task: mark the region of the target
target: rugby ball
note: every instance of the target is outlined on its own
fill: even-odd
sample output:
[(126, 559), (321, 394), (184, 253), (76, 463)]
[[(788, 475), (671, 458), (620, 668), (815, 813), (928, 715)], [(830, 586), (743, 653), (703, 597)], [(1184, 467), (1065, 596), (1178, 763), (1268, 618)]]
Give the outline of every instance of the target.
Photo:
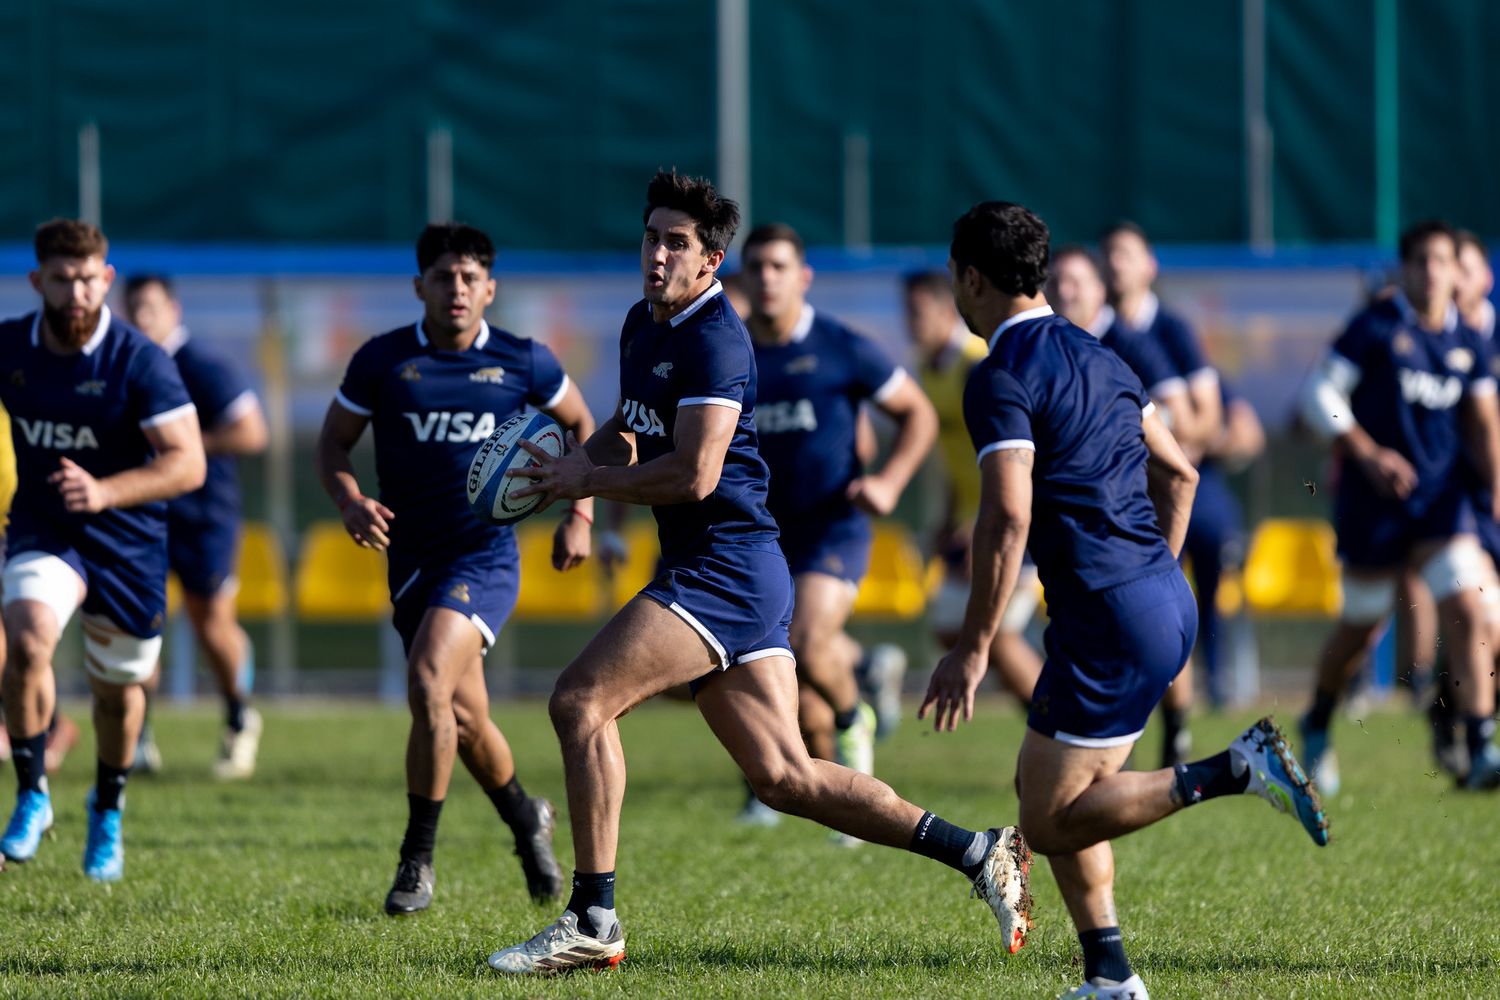
[(467, 497), (469, 505), (476, 515), (487, 522), (503, 525), (515, 524), (544, 505), (548, 498), (541, 493), (514, 499), (513, 494), (533, 483), (529, 478), (506, 476), (507, 469), (538, 465), (536, 458), (519, 446), (522, 439), (531, 442), (554, 457), (561, 457), (565, 448), (563, 431), (554, 419), (542, 413), (524, 413), (507, 420), (484, 441), (472, 459), (467, 478)]

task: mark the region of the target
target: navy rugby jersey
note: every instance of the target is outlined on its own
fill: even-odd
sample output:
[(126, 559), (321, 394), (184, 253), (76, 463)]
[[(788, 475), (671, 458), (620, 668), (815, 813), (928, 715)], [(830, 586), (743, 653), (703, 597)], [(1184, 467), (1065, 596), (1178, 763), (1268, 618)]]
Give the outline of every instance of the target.
[(492, 547), (514, 547), (512, 529), (479, 520), (467, 504), (466, 476), (477, 448), (497, 427), (529, 406), (550, 409), (560, 403), (570, 382), (553, 353), (543, 345), (484, 324), (467, 351), (440, 350), (431, 343), (419, 322), (372, 338), (354, 354), (336, 399), (348, 411), (369, 418), (373, 429), (380, 500), (395, 513), (389, 534), (391, 564), (402, 568)]
[(1189, 380), (1218, 374), (1209, 362), (1196, 335), (1184, 319), (1162, 308), (1156, 293), (1148, 293), (1140, 314), (1130, 320), (1116, 316), (1116, 326), (1119, 332), (1144, 335), (1155, 341), (1168, 362), (1183, 379)]
[[(1444, 329), (1435, 333), (1422, 330), (1408, 301), (1399, 293), (1388, 300), (1377, 302), (1356, 314), (1333, 345), (1328, 364), (1329, 379), (1350, 399), (1354, 419), (1379, 445), (1396, 450), (1412, 463), (1419, 482), (1404, 504), (1409, 514), (1420, 515), (1447, 487), (1466, 450), (1457, 408), (1468, 393), (1494, 392), (1496, 382), (1485, 366), (1487, 355), (1477, 334), (1459, 323), (1456, 308), (1450, 305)], [(1375, 490), (1347, 453), (1341, 456), (1340, 489), (1357, 497), (1374, 496)]]
[(701, 556), (729, 557), (732, 545), (777, 545), (778, 530), (766, 507), (768, 470), (758, 451), (755, 425), (756, 369), (749, 333), (722, 293), (718, 280), (694, 303), (666, 323), (656, 323), (644, 298), (631, 308), (623, 324), (620, 346), (621, 413), (628, 429), (634, 432), (638, 462), (645, 463), (674, 451), (675, 420), (680, 406), (719, 405), (737, 410), (738, 419), (716, 488), (702, 502), (654, 506), (663, 561), (669, 565)]
[(754, 413), (760, 453), (770, 471), (768, 508), (780, 524), (801, 516), (832, 521), (847, 515), (855, 508), (844, 496), (849, 483), (862, 473), (854, 444), (859, 407), (866, 399), (880, 403), (899, 387), (906, 375), (876, 343), (806, 305), (789, 342), (782, 344), (753, 344), (758, 387)]
[[(187, 329), (178, 327), (161, 346), (175, 363), (197, 412), (201, 428), (206, 433), (237, 420), (256, 405), (255, 394), (243, 372), (226, 357), (190, 338)], [(169, 501), (169, 517), (195, 523), (220, 523), (238, 520), (241, 508), (237, 456), (225, 454), (208, 454), (205, 483), (200, 489)]]
[(1149, 397), (1159, 400), (1187, 390), (1186, 373), (1179, 364), (1169, 356), (1162, 342), (1145, 329), (1138, 329), (1122, 322), (1113, 308), (1105, 305), (1088, 330), (1121, 357), (1141, 381)]
[(98, 328), (79, 353), (53, 354), (41, 340), (39, 312), (0, 323), (0, 402), (10, 412), (19, 483), (11, 513), (10, 552), (62, 544), (83, 546), (89, 558), (139, 559), (155, 548), (164, 553), (166, 503), (161, 501), (94, 514), (68, 513), (55, 485), (47, 481), (65, 455), (98, 479), (145, 465), (155, 453), (142, 430), (193, 414), (194, 406), (173, 362), (158, 346), (103, 307)]
[(1176, 563), (1158, 527), (1155, 509), (1148, 495), (1142, 418), (1149, 401), (1140, 382), (1119, 357), (1090, 335), (1043, 306), (1020, 314), (1001, 324), (990, 340), (990, 354), (971, 372), (964, 394), (965, 420), (980, 461), (993, 451), (1018, 448), (1035, 450), (1032, 520), (1028, 545), (1049, 601), (1102, 589), (1175, 567)]

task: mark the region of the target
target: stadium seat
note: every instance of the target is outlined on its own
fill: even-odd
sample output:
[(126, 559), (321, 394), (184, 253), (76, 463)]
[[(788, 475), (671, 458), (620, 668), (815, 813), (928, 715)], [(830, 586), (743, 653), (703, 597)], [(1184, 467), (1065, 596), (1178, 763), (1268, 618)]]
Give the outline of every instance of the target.
[(623, 532), (626, 549), (626, 560), (616, 567), (612, 577), (608, 582), (611, 610), (622, 607), (654, 578), (660, 555), (657, 528), (654, 520), (643, 520), (632, 522)]
[(1261, 523), (1253, 537), (1243, 575), (1244, 596), (1253, 611), (1263, 614), (1331, 616), (1338, 612), (1341, 604), (1339, 572), (1334, 531), (1326, 521), (1311, 519), (1271, 519)]
[(554, 570), (551, 559), (555, 526), (553, 522), (533, 522), (518, 528), (516, 534), (520, 555), (520, 591), (514, 615), (517, 620), (538, 621), (593, 621), (602, 609), (604, 596), (597, 574), (587, 565), (562, 573)]
[(926, 606), (926, 588), (928, 572), (911, 531), (903, 525), (889, 522), (880, 522), (875, 525), (868, 571), (856, 598), (853, 613), (865, 619), (912, 620), (922, 615)]
[(386, 562), (382, 554), (354, 544), (339, 521), (318, 521), (309, 525), (303, 537), (295, 582), (296, 613), (304, 620), (319, 622), (378, 621), (389, 615), (389, 594), (386, 579)]
[(286, 609), (288, 597), (286, 558), (279, 536), (269, 524), (262, 522), (245, 522), (242, 533), (238, 569), (240, 584), (236, 602), (239, 617), (250, 620), (265, 620), (279, 617)]

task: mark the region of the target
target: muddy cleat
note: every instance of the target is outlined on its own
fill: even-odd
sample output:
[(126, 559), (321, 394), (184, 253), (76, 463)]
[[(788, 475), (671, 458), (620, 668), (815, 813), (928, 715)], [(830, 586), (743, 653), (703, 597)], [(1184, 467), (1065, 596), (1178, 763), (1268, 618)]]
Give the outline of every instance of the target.
[(1032, 861), (1032, 853), (1018, 827), (991, 828), (990, 832), (996, 835), (996, 840), (973, 884), (971, 896), (983, 897), (999, 923), (1003, 942), (1011, 955), (1020, 950), (1032, 925), (1031, 913), (1032, 897), (1029, 891), (1029, 872)]
[(25, 862), (34, 857), (43, 835), (52, 828), (54, 817), (49, 795), (44, 791), (26, 789), (18, 793), (15, 807), (0, 843), (0, 854), (10, 861)]
[(837, 732), (835, 739), (835, 754), (837, 763), (864, 774), (873, 774), (874, 743), (877, 722), (875, 711), (868, 703), (861, 702), (856, 709), (856, 719), (848, 729)]
[(395, 878), (384, 904), (385, 912), (390, 915), (410, 915), (426, 910), (431, 904), (435, 880), (434, 870), (431, 863), (412, 860), (403, 860), (399, 862)]
[(517, 832), (515, 853), (519, 857), (529, 892), (533, 900), (538, 903), (561, 898), (564, 882), (564, 877), (553, 852), (553, 835), (555, 828), (555, 810), (547, 800), (537, 797), (527, 798), (525, 822), (530, 833), (523, 835)]
[(1229, 751), (1233, 760), (1248, 766), (1250, 779), (1245, 792), (1258, 795), (1272, 804), (1277, 810), (1294, 816), (1319, 846), (1326, 846), (1329, 841), (1329, 828), (1316, 787), (1307, 777), (1273, 718), (1268, 716), (1255, 723), (1230, 745)]
[(876, 714), (875, 740), (882, 741), (890, 736), (900, 724), (902, 687), (908, 664), (907, 655), (901, 647), (890, 643), (882, 643), (872, 647), (855, 668), (861, 696), (874, 707)]
[(150, 723), (146, 722), (142, 727), (137, 742), (130, 772), (132, 775), (143, 774), (157, 774), (162, 770), (163, 762), (160, 750), (154, 738), (154, 732)]
[(576, 914), (566, 910), (557, 920), (528, 941), (493, 953), (488, 960), (488, 965), (496, 972), (515, 975), (547, 975), (579, 969), (612, 970), (625, 959), (625, 941), (621, 925), (616, 921), (609, 933), (599, 939), (578, 930)]
[(1327, 729), (1317, 730), (1309, 727), (1305, 716), (1297, 723), (1303, 749), (1302, 758), (1306, 771), (1323, 794), (1334, 796), (1338, 794), (1341, 784), (1337, 756), (1331, 748)]
[(1462, 784), (1463, 790), (1476, 791), (1487, 791), (1500, 788), (1500, 750), (1493, 744), (1487, 744), (1481, 754), (1475, 759)]
[(1097, 985), (1087, 982), (1060, 996), (1058, 1000), (1149, 1000), (1149, 996), (1143, 983), (1138, 975), (1132, 975), (1129, 979), (1118, 984), (1110, 985)]
[(244, 709), (244, 724), (241, 730), (226, 730), (221, 746), (220, 754), (213, 767), (214, 776), (221, 780), (244, 780), (254, 775), (263, 725), (261, 714), (253, 708)]
[(91, 789), (86, 801), (87, 827), (87, 838), (83, 858), (83, 869), (86, 876), (94, 881), (107, 882), (119, 881), (123, 876), (124, 858), (122, 822), (123, 799), (119, 808), (100, 811), (94, 808), (95, 791)]

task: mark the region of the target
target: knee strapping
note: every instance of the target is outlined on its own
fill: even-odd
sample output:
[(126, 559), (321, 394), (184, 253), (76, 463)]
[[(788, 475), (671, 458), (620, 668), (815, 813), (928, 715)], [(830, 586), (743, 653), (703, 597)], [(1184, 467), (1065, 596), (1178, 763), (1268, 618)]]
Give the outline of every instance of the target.
[(149, 679), (155, 670), (160, 654), (162, 639), (160, 635), (148, 638), (135, 637), (126, 633), (108, 619), (101, 616), (85, 615), (82, 621), (84, 635), (85, 667), (92, 676), (105, 682), (118, 685), (140, 684)]

